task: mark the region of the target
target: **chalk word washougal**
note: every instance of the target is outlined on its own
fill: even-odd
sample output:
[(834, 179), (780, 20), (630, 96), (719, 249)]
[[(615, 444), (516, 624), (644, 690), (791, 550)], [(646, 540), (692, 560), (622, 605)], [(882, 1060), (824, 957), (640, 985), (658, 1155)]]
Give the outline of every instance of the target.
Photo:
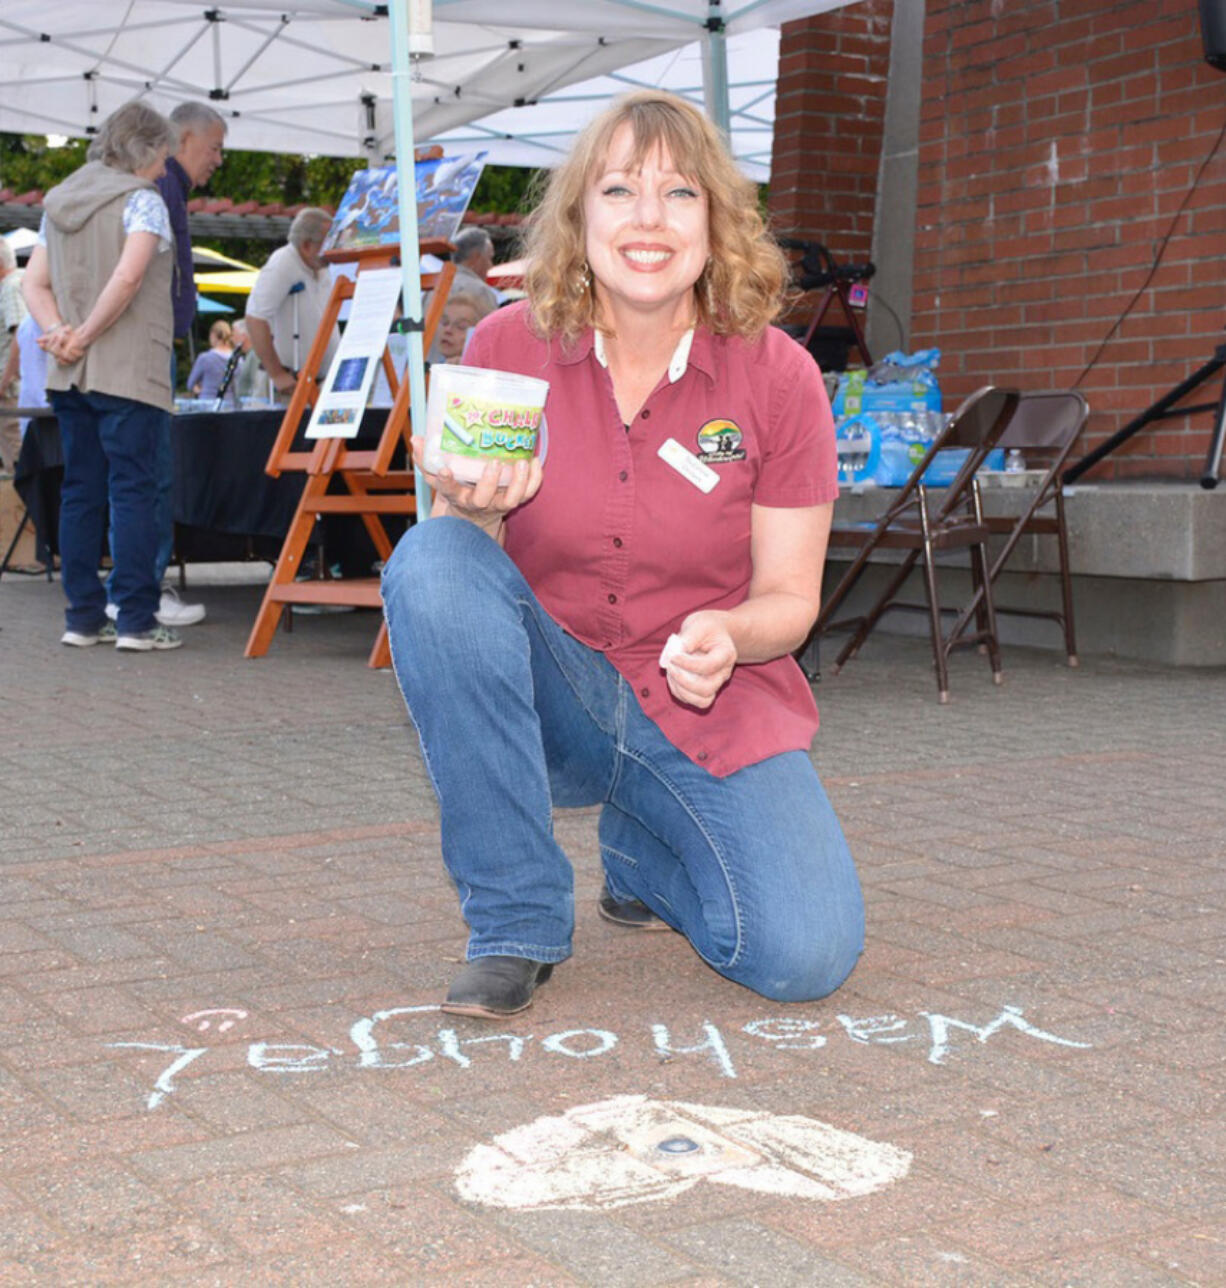
[[(392, 1025), (411, 1024), (411, 1018), (441, 1012), (437, 1004), (390, 1008), (357, 1020), (349, 1030), (353, 1050), (297, 1043), (249, 1042), (246, 1062), (253, 1070), (276, 1075), (312, 1075), (351, 1061), (361, 1070), (407, 1069), (440, 1059), (463, 1071), (472, 1067), (476, 1048), (501, 1048), (506, 1059), (521, 1062), (530, 1046), (550, 1057), (591, 1060), (608, 1054), (622, 1042), (618, 1034), (606, 1029), (574, 1028), (543, 1036), (498, 1033), (464, 1036), (449, 1026), (410, 1041)], [(837, 1014), (837, 1028), (817, 1020), (782, 1015), (751, 1021), (739, 1030), (747, 1038), (787, 1051), (819, 1050), (828, 1044), (827, 1028), (838, 1039), (864, 1045), (892, 1045), (909, 1042), (927, 1042), (927, 1062), (943, 1065), (960, 1034), (981, 1045), (1007, 1029), (1037, 1041), (1086, 1050), (1091, 1044), (1056, 1035), (1032, 1024), (1017, 1005), (1004, 1005), (997, 1016), (983, 1025), (935, 1012), (920, 1011), (911, 1019), (892, 1014), (859, 1017)], [(719, 1026), (704, 1020), (698, 1025), (699, 1040), (689, 1045), (680, 1044), (667, 1024), (648, 1024), (652, 1055), (662, 1060), (701, 1055), (713, 1061), (724, 1078), (737, 1078), (734, 1056)], [(151, 1111), (175, 1091), (175, 1077), (217, 1047), (145, 1042), (111, 1042), (109, 1048), (161, 1052), (174, 1057), (156, 1080), (146, 1104)], [(195, 1022), (208, 1011), (195, 1013), (183, 1020)]]

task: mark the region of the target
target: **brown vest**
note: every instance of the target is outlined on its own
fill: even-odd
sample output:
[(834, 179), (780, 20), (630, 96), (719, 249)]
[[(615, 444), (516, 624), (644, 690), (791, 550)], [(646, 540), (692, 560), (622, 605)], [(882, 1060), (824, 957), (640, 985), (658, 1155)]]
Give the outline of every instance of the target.
[[(128, 195), (140, 188), (156, 189), (150, 181), (97, 162), (89, 162), (45, 195), (46, 239), (52, 288), (63, 320), (76, 327), (85, 321), (119, 261), (126, 238), (122, 216)], [(47, 389), (102, 393), (150, 404), (168, 411), (174, 409), (170, 375), (173, 316), (171, 293), (175, 256), (171, 251), (159, 251), (153, 258), (133, 299), (115, 322), (93, 342), (79, 361), (67, 367), (52, 361), (48, 366)]]

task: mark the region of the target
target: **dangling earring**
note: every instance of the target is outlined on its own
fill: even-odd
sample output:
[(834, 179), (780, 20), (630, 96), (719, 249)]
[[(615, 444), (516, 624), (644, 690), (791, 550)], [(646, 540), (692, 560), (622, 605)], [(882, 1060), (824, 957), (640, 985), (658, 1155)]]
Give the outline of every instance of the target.
[(580, 271), (575, 280), (575, 284), (574, 288), (577, 295), (582, 295), (591, 289), (591, 277), (590, 268), (586, 260), (584, 260)]
[(712, 286), (711, 270), (713, 261), (710, 255), (704, 267), (702, 278), (706, 309), (708, 317), (714, 317), (715, 311), (715, 301)]

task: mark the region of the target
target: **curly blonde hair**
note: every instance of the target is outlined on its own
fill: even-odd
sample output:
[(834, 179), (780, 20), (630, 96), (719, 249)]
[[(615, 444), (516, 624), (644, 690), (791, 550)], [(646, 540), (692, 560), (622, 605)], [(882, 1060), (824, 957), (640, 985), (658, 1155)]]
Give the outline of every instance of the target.
[(632, 165), (638, 168), (658, 145), (667, 152), (674, 168), (705, 193), (708, 205), (710, 260), (694, 287), (698, 321), (716, 333), (756, 338), (781, 310), (789, 272), (787, 262), (767, 230), (758, 208), (757, 187), (737, 170), (717, 129), (691, 103), (661, 91), (642, 91), (622, 97), (580, 132), (567, 160), (549, 175), (539, 203), (527, 220), (523, 245), (527, 266), (523, 282), (538, 332), (570, 342), (595, 322), (596, 300), (586, 276), (584, 192), (606, 160), (613, 135), (624, 124), (630, 124), (634, 141)]

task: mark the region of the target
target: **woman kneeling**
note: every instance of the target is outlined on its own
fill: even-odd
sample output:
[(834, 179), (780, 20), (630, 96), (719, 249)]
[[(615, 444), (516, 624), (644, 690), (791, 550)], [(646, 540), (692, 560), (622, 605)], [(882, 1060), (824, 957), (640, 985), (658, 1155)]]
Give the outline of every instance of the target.
[(443, 854), (470, 931), (466, 965), (452, 983), (443, 1010), (491, 1019), (520, 1011), (572, 947), (573, 869), (552, 835), (553, 807), (601, 804), (602, 917), (630, 928), (678, 930), (717, 972), (774, 1000), (803, 1001), (830, 994), (849, 974), (863, 946), (863, 904), (852, 858), (807, 751), (818, 724), (812, 693), (792, 656), (815, 620), (836, 483), (833, 421), (818, 369), (805, 351), (770, 323), (779, 311), (787, 266), (758, 216), (756, 188), (736, 171), (715, 129), (686, 102), (650, 91), (623, 99), (584, 131), (530, 220), (525, 301), (495, 312), (474, 330), (464, 362), (548, 380), (549, 465), (518, 463), (505, 487), (494, 464), (472, 485), (443, 470), (431, 476), (435, 517), (410, 529), (385, 569), (383, 591), (395, 667), (440, 802)]

